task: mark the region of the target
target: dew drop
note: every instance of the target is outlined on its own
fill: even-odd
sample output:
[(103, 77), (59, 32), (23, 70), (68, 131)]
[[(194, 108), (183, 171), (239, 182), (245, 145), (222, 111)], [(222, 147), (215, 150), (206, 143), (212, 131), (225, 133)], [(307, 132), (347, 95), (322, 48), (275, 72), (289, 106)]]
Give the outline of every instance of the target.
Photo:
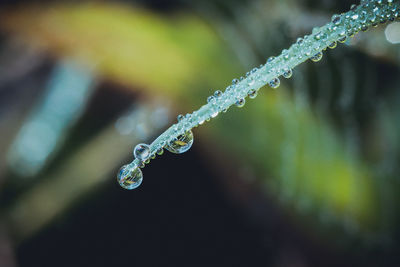
[(274, 61), (275, 57), (273, 56), (272, 56), (267, 59), (267, 63), (270, 63)]
[(140, 160), (140, 161), (144, 161), (148, 159), (150, 156), (150, 149), (149, 145), (145, 144), (138, 144), (134, 149), (134, 157)]
[(164, 152), (164, 151), (161, 147), (158, 151), (157, 149), (157, 153), (158, 155), (162, 155)]
[(215, 101), (215, 97), (213, 96), (209, 96), (207, 99), (207, 103), (214, 103)]
[(340, 15), (336, 15), (336, 14), (332, 16), (332, 23), (337, 26), (338, 25), (341, 23), (341, 17)]
[(177, 121), (179, 122), (183, 120), (184, 118), (184, 116), (180, 114), (180, 115), (177, 116)]
[(282, 76), (287, 79), (291, 78), (293, 73), (292, 69), (288, 68), (287, 68), (283, 70), (283, 72)]
[(232, 85), (236, 85), (239, 81), (238, 79), (233, 79), (232, 81)]
[(237, 107), (242, 108), (245, 104), (245, 99), (244, 98), (240, 98), (242, 99), (237, 100), (235, 104)]
[(218, 90), (214, 92), (214, 96), (217, 97), (223, 96), (222, 95), (222, 91)]
[(134, 167), (133, 167), (128, 164), (129, 165), (124, 165), (119, 171), (117, 175), (117, 180), (121, 187), (125, 189), (131, 190), (137, 188), (141, 184), (143, 180), (143, 176), (142, 172), (139, 167), (135, 165)]
[(279, 78), (275, 78), (273, 79), (268, 83), (271, 88), (275, 89), (279, 87), (280, 86), (280, 82)]
[(192, 131), (188, 130), (185, 134), (179, 136), (174, 140), (169, 143), (166, 147), (167, 150), (173, 153), (180, 154), (185, 152), (189, 150), (191, 147), (193, 143), (193, 135)]
[(257, 97), (257, 91), (255, 89), (251, 89), (248, 93), (249, 98), (253, 99)]
[(317, 62), (321, 60), (323, 56), (322, 52), (319, 52), (317, 53), (313, 56), (310, 58), (313, 62)]
[(338, 42), (343, 43), (345, 43), (347, 39), (347, 37), (345, 36), (341, 38), (338, 40)]
[(331, 49), (333, 49), (337, 47), (337, 42), (333, 41), (335, 42), (333, 42), (329, 45), (327, 46)]

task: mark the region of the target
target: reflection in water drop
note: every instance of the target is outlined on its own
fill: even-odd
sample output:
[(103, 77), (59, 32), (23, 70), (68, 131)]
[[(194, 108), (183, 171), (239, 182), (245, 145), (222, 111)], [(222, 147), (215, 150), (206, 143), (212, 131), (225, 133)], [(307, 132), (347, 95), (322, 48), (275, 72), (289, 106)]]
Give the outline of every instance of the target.
[(126, 189), (131, 190), (137, 188), (141, 184), (143, 179), (143, 175), (142, 172), (138, 166), (136, 166), (132, 167), (132, 166), (128, 164), (129, 165), (124, 165), (119, 171), (117, 177), (118, 182), (120, 186)]
[(193, 143), (193, 135), (192, 131), (187, 131), (186, 133), (177, 137), (177, 139), (168, 144), (166, 147), (167, 150), (173, 153), (179, 154), (188, 151), (191, 147)]

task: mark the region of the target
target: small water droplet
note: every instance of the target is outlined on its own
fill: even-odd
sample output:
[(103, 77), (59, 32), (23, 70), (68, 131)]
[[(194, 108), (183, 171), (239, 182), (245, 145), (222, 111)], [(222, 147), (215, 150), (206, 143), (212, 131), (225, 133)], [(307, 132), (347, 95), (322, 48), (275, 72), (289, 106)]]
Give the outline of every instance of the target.
[(347, 39), (347, 37), (345, 36), (341, 38), (338, 40), (338, 42), (343, 43), (345, 43)]
[(238, 100), (237, 100), (235, 104), (236, 106), (240, 108), (244, 106), (245, 104), (245, 100), (246, 99), (242, 98)]
[(164, 151), (161, 147), (159, 150), (158, 149), (156, 153), (159, 155), (161, 155), (165, 152)]
[(217, 97), (223, 96), (222, 95), (222, 91), (218, 90), (214, 92), (214, 96)]
[(257, 91), (255, 89), (251, 89), (248, 93), (249, 98), (253, 99), (256, 98), (257, 94)]
[(138, 144), (134, 149), (134, 157), (142, 161), (147, 160), (150, 156), (150, 149), (149, 145), (145, 144)]
[(179, 122), (183, 120), (184, 118), (184, 116), (180, 114), (180, 115), (177, 116), (177, 121)]
[(313, 62), (317, 62), (321, 60), (323, 56), (322, 52), (319, 52), (317, 53), (313, 56), (310, 58)]
[(207, 99), (207, 103), (214, 103), (215, 101), (215, 97), (213, 96), (209, 96)]
[(269, 82), (269, 86), (274, 89), (278, 88), (280, 86), (280, 82), (279, 78), (275, 78), (273, 79)]
[(233, 79), (232, 81), (232, 85), (236, 85), (239, 81), (238, 79)]
[(143, 176), (142, 172), (138, 166), (132, 166), (128, 164), (129, 165), (124, 165), (119, 171), (117, 175), (117, 180), (121, 187), (130, 190), (137, 188), (141, 184), (143, 180)]
[(337, 47), (337, 42), (333, 42), (329, 45), (327, 46), (331, 49), (333, 49)]
[(300, 37), (300, 38), (297, 39), (297, 43), (298, 45), (302, 45), (304, 43), (304, 39)]
[(293, 73), (292, 70), (293, 69), (287, 68), (283, 70), (283, 72), (282, 76), (287, 79), (291, 78)]
[(193, 143), (193, 135), (192, 131), (188, 131), (184, 134), (179, 136), (174, 140), (167, 145), (166, 148), (170, 152), (178, 154), (183, 153), (189, 150), (191, 147)]
[(341, 17), (340, 15), (336, 15), (336, 14), (332, 16), (332, 23), (337, 26), (338, 25), (341, 23)]
[(275, 57), (273, 56), (272, 56), (267, 59), (267, 63), (270, 63), (274, 61)]

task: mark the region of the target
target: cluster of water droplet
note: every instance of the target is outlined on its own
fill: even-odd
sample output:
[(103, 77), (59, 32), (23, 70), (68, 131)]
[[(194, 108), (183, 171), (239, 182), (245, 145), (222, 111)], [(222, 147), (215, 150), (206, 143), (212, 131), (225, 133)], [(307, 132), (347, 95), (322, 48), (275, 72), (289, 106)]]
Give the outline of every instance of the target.
[(164, 148), (174, 153), (183, 153), (190, 149), (193, 143), (193, 134), (190, 130), (215, 117), (221, 112), (226, 112), (230, 106), (243, 107), (246, 102), (245, 98), (255, 99), (260, 88), (266, 84), (275, 89), (280, 86), (279, 75), (289, 79), (293, 75), (292, 68), (309, 59), (316, 63), (324, 57), (322, 51), (328, 48), (332, 49), (337, 46), (337, 42), (344, 43), (348, 38), (353, 36), (360, 31), (366, 31), (369, 27), (397, 19), (399, 19), (399, 1), (387, 0), (361, 1), (360, 6), (352, 5), (348, 13), (332, 16), (331, 22), (324, 26), (314, 28), (311, 35), (300, 38), (288, 49), (283, 50), (280, 56), (268, 58), (266, 63), (255, 68), (239, 79), (234, 79), (231, 85), (226, 88), (225, 92), (218, 90), (212, 95), (207, 98), (207, 104), (191, 114), (178, 115), (178, 123), (174, 124), (155, 140), (151, 145), (141, 144), (137, 145), (134, 150), (135, 160), (130, 164), (123, 166), (118, 174), (118, 180), (121, 186), (127, 189), (134, 189), (142, 183), (143, 175), (140, 169), (158, 154), (162, 154)]

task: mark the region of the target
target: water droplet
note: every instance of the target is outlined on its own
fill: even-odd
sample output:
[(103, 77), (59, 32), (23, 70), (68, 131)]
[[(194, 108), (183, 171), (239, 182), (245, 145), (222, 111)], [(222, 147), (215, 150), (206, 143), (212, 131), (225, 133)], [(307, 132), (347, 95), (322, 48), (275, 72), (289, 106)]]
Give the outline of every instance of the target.
[(352, 4), (350, 8), (351, 10), (355, 10), (357, 6), (358, 5)]
[(207, 99), (207, 103), (214, 103), (215, 101), (215, 97), (213, 96), (209, 96)]
[(142, 161), (147, 160), (150, 156), (150, 149), (149, 145), (145, 144), (138, 144), (134, 149), (134, 157)]
[(360, 17), (359, 16), (358, 14), (354, 14), (350, 17), (354, 20), (356, 20)]
[(336, 14), (332, 16), (332, 23), (337, 26), (338, 25), (341, 23), (341, 17), (340, 15), (336, 15)]
[(245, 104), (245, 99), (243, 98), (238, 100), (237, 100), (235, 104), (236, 106), (240, 108), (244, 106)]
[(283, 72), (282, 76), (287, 79), (292, 77), (293, 71), (292, 73), (292, 69), (288, 68), (287, 68), (283, 70)]
[(136, 166), (124, 165), (119, 171), (117, 176), (117, 180), (121, 187), (130, 190), (137, 188), (141, 184), (143, 180), (143, 176), (142, 172), (138, 166)]
[(272, 56), (267, 59), (267, 63), (269, 63), (274, 62), (272, 61), (276, 58), (273, 56)]
[(327, 46), (331, 49), (333, 49), (337, 47), (337, 42), (333, 42), (329, 45)]
[(162, 155), (164, 152), (164, 151), (161, 147), (158, 151), (157, 149), (157, 153), (158, 155)]
[(180, 114), (180, 115), (177, 116), (177, 121), (179, 122), (183, 120), (184, 118), (184, 116)]
[(317, 53), (313, 56), (310, 58), (313, 62), (317, 62), (321, 60), (323, 56), (322, 52), (319, 52)]
[(338, 40), (338, 42), (342, 43), (346, 42), (347, 38), (346, 36), (343, 37)]
[(302, 38), (298, 38), (297, 40), (297, 44), (300, 45), (302, 45), (304, 43), (304, 39)]
[(166, 148), (170, 152), (178, 154), (183, 153), (189, 150), (191, 147), (193, 143), (193, 135), (192, 131), (188, 130), (185, 134), (179, 136), (174, 140), (167, 145)]
[(274, 89), (278, 88), (280, 86), (280, 82), (279, 78), (275, 78), (273, 79), (269, 82), (269, 86)]
[(237, 79), (233, 79), (232, 82), (233, 85), (235, 85), (240, 81)]
[(218, 90), (214, 92), (214, 96), (217, 97), (223, 96), (222, 95), (222, 91)]
[(257, 94), (257, 91), (255, 89), (251, 89), (248, 93), (249, 98), (253, 99), (256, 98)]

